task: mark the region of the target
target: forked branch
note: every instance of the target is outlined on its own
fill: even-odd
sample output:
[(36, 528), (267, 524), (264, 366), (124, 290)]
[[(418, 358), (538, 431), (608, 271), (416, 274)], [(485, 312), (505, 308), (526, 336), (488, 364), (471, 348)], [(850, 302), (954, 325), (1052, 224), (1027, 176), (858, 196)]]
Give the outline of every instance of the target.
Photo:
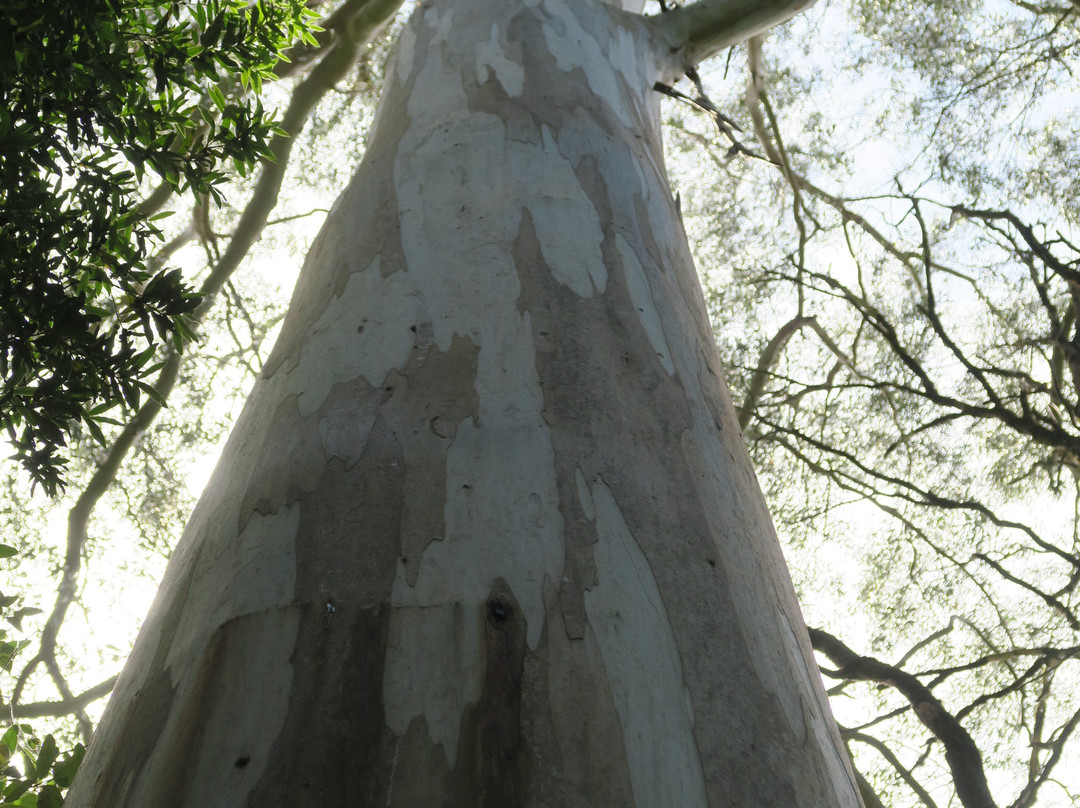
[(918, 718), (944, 746), (946, 758), (954, 779), (957, 794), (965, 808), (995, 808), (995, 804), (990, 794), (980, 752), (969, 734), (952, 714), (948, 712), (934, 694), (913, 675), (899, 668), (873, 658), (858, 655), (837, 638), (819, 629), (809, 629), (812, 646), (839, 667), (835, 672), (824, 671), (829, 677), (873, 681), (892, 686), (907, 698)]

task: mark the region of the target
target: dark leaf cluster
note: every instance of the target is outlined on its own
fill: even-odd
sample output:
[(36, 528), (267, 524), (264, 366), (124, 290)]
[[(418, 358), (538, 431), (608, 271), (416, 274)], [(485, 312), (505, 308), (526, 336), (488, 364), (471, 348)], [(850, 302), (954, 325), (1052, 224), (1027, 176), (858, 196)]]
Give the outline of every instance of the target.
[(173, 0), (8, 0), (0, 14), (0, 424), (32, 479), (53, 494), (63, 484), (65, 440), (81, 425), (100, 441), (109, 409), (137, 407), (142, 394), (155, 395), (145, 379), (156, 369), (156, 348), (169, 343), (178, 350), (194, 337), (191, 316), (200, 300), (177, 271), (156, 267), (150, 257), (160, 233), (151, 208), (137, 205), (137, 192), (145, 180), (159, 179), (174, 190), (220, 201), (229, 166), (242, 170), (270, 155), (269, 142), (279, 131), (255, 94), (296, 39), (311, 39), (309, 14), (302, 0)]

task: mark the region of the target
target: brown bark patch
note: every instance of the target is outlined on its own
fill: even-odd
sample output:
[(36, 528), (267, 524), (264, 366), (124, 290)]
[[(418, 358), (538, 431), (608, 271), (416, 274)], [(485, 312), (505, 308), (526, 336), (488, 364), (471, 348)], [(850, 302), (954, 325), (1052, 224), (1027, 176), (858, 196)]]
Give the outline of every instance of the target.
[[(399, 552), (406, 470), (404, 450), (395, 433), (378, 414), (364, 434), (360, 458), (350, 465), (335, 457), (315, 477), (307, 481), (308, 490), (300, 500), (300, 521), (296, 539), (297, 597), (305, 606), (292, 659), (293, 681), (285, 726), (272, 751), (266, 775), (246, 802), (250, 808), (330, 808), (360, 805), (385, 805), (391, 786), (394, 750), (398, 740), (386, 726), (382, 699), (390, 598)], [(381, 389), (370, 393), (385, 404), (393, 397)], [(338, 385), (330, 399), (351, 389)]]
[(549, 582), (544, 591), (547, 618), (543, 638), (535, 653), (527, 653), (524, 672), (523, 730), (529, 755), (531, 793), (529, 805), (540, 807), (591, 808), (598, 806), (633, 806), (634, 800), (624, 749), (623, 732), (599, 649), (591, 629), (586, 624), (582, 639), (571, 639), (558, 603), (554, 585)]
[(296, 501), (318, 476), (325, 461), (316, 422), (313, 418), (303, 419), (299, 415), (296, 396), (290, 395), (281, 401), (275, 410), (249, 474), (249, 482), (241, 502), (237, 532), (242, 533), (250, 517), (256, 512), (264, 515), (271, 514)]
[[(469, 111), (493, 114), (504, 120), (509, 138), (526, 142), (539, 143), (542, 124), (557, 134), (568, 120), (584, 113), (599, 122), (612, 138), (621, 126), (616, 117), (589, 87), (588, 79), (580, 66), (568, 71), (562, 70), (548, 49), (542, 27), (545, 21), (531, 8), (510, 18), (506, 35), (509, 42), (521, 44), (520, 58), (515, 48), (506, 53), (524, 67), (524, 86), (520, 95), (510, 98), (498, 81), (477, 82), (474, 68), (463, 69), (469, 79), (464, 85)], [(572, 9), (590, 20), (598, 35), (605, 39), (613, 34), (612, 29), (603, 27), (612, 21), (611, 8), (602, 4), (580, 4)], [(565, 24), (557, 17), (546, 21), (557, 29)]]
[(389, 602), (397, 562), (404, 497), (406, 470), (404, 453), (398, 438), (379, 416), (367, 434), (363, 454), (355, 465), (347, 467), (338, 459), (331, 460), (307, 483), (310, 490), (300, 501), (300, 515), (296, 541), (296, 597), (300, 602), (322, 604), (332, 601), (336, 608), (368, 607)]
[(458, 753), (458, 765), (453, 774), (454, 789), (460, 795), (452, 805), (485, 808), (518, 808), (524, 805), (529, 790), (525, 778), (526, 771), (521, 732), (521, 695), (526, 643), (526, 621), (508, 584), (502, 578), (495, 580), (484, 607), (484, 634), (486, 657), (484, 687), (478, 703), (466, 711), (462, 724)]
[[(608, 196), (603, 249), (609, 277), (604, 294), (584, 299), (558, 283), (545, 265), (529, 213), (524, 212), (512, 253), (522, 286), (518, 309), (529, 312), (537, 350), (536, 365), (544, 394), (544, 415), (551, 428), (566, 536), (566, 561), (558, 599), (571, 637), (589, 633), (581, 599), (597, 573), (591, 557), (596, 531), (591, 523), (582, 524), (574, 477), (579, 468), (589, 486), (601, 477), (610, 489), (653, 572), (678, 646), (685, 682), (694, 699), (695, 732), (710, 799), (719, 804), (795, 804), (795, 774), (787, 774), (792, 730), (781, 708), (756, 675), (751, 656), (758, 652), (741, 626), (728, 573), (707, 563), (718, 558), (719, 543), (743, 540), (741, 533), (719, 535), (707, 515), (713, 508), (696, 482), (705, 470), (687, 461), (682, 439), (693, 429), (693, 416), (685, 380), (666, 371), (642, 325), (624, 277), (622, 260), (613, 245), (615, 232), (622, 233), (643, 265), (661, 320), (677, 341), (669, 347), (679, 357), (706, 347), (697, 317), (704, 312), (693, 275), (683, 266), (662, 274), (639, 235), (635, 200), (640, 192), (635, 173), (636, 147), (607, 139), (601, 125), (578, 120), (572, 134), (565, 128), (558, 138), (569, 138), (599, 157), (596, 165), (581, 161), (578, 178), (591, 185), (590, 196)], [(762, 765), (778, 773), (767, 781), (745, 775)], [(725, 525), (743, 530), (736, 513)]]

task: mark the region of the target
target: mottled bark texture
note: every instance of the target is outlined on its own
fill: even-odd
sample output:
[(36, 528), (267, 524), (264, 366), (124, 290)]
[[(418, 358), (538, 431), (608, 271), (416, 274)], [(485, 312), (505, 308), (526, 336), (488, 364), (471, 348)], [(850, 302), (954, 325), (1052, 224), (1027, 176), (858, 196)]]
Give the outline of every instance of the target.
[(308, 257), (284, 330), (180, 545), (69, 799), (68, 808), (303, 808), (307, 806), (579, 806), (815, 808), (860, 804), (813, 662), (799, 610), (725, 390), (693, 265), (663, 170), (655, 82), (670, 79), (671, 46), (645, 17), (584, 0), (455, 0), (419, 6), (396, 48), (367, 156)]

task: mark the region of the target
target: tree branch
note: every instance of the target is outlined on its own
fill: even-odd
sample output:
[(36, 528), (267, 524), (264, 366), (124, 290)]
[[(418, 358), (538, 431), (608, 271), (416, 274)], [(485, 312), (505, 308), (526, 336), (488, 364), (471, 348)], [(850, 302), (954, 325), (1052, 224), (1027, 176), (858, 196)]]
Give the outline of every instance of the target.
[(937, 808), (936, 804), (929, 794), (921, 785), (888, 747), (878, 739), (854, 729), (848, 729), (840, 727), (841, 736), (846, 740), (854, 740), (872, 747), (890, 764), (900, 777), (915, 793), (926, 808)]
[[(29, 719), (45, 717), (55, 717), (71, 715), (82, 710), (91, 703), (109, 694), (112, 690), (118, 676), (114, 676), (71, 698), (58, 701), (36, 702), (19, 705), (14, 708), (13, 715), (15, 719)], [(0, 706), (6, 714), (10, 714), (7, 705)]]
[(955, 717), (950, 714), (928, 688), (913, 675), (870, 657), (859, 656), (837, 638), (819, 629), (810, 628), (809, 632), (812, 646), (831, 660), (839, 669), (835, 677), (873, 681), (892, 686), (908, 699), (917, 717), (944, 746), (946, 759), (952, 773), (957, 794), (965, 808), (995, 808), (987, 783), (980, 752), (971, 737)]
[(789, 340), (804, 327), (809, 327), (819, 336), (832, 353), (836, 356), (840, 363), (852, 370), (853, 366), (851, 361), (813, 316), (808, 317), (798, 316), (783, 325), (764, 348), (742, 404), (738, 412), (738, 421), (741, 429), (745, 430), (757, 408), (770, 370), (778, 360)]
[(724, 48), (736, 44), (786, 21), (812, 6), (816, 0), (697, 0), (699, 1), (652, 18), (655, 31), (670, 47), (670, 59), (674, 67), (682, 73)]
[(1080, 710), (1077, 710), (1065, 724), (1060, 727), (1053, 739), (1044, 745), (1050, 750), (1049, 758), (1042, 768), (1040, 775), (1029, 782), (1018, 798), (1009, 808), (1026, 808), (1034, 803), (1040, 786), (1048, 781), (1054, 768), (1061, 759), (1065, 744), (1080, 722)]

